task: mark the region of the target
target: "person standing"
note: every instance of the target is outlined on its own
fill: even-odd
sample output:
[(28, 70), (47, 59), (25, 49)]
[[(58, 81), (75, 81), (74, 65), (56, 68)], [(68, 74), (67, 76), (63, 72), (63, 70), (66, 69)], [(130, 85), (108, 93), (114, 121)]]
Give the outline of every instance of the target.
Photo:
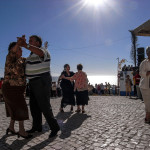
[(129, 75), (127, 75), (126, 78), (125, 82), (126, 92), (126, 96), (130, 95), (128, 96), (131, 97), (131, 88), (132, 82)]
[(50, 128), (51, 132), (49, 136), (49, 138), (54, 137), (60, 129), (56, 119), (54, 117), (50, 103), (50, 96), (51, 84), (50, 65), (50, 55), (47, 49), (41, 47), (42, 45), (42, 40), (39, 36), (35, 35), (31, 35), (29, 39), (29, 44), (27, 44), (25, 38), (20, 38), (21, 42), (22, 40), (22, 44), (21, 46), (31, 51), (31, 53), (28, 58), (27, 56), (26, 63), (26, 68), (25, 70), (26, 76), (29, 80), (30, 98), (30, 109), (33, 120), (32, 126), (31, 130), (27, 131), (28, 133), (41, 132), (42, 130), (42, 112)]
[(137, 97), (142, 100), (142, 97), (141, 92), (139, 86), (141, 76), (139, 74), (139, 70), (136, 70), (135, 76), (136, 88), (137, 93)]
[(75, 86), (74, 91), (76, 91), (76, 98), (77, 108), (76, 112), (80, 112), (81, 110), (80, 105), (82, 105), (82, 113), (85, 113), (85, 108), (84, 110), (85, 105), (88, 105), (88, 98), (89, 100), (88, 93), (88, 81), (86, 73), (82, 71), (83, 67), (82, 64), (78, 64), (77, 67), (78, 72), (75, 73), (72, 77), (68, 77), (62, 76), (62, 78), (67, 79), (71, 81), (74, 81), (75, 79)]
[(147, 58), (141, 62), (139, 72), (140, 76), (141, 76), (140, 80), (140, 84), (139, 85), (142, 95), (143, 101), (144, 99), (145, 109), (146, 114), (145, 119), (145, 123), (149, 123), (150, 125), (150, 47), (147, 47), (146, 49), (146, 53), (148, 57), (149, 58)]
[(101, 94), (104, 95), (104, 87), (103, 83), (100, 84), (101, 90)]
[(73, 111), (73, 106), (75, 106), (75, 102), (74, 91), (74, 81), (70, 81), (66, 79), (61, 79), (61, 76), (64, 75), (66, 77), (72, 77), (74, 74), (74, 72), (70, 71), (70, 67), (69, 64), (65, 64), (64, 66), (64, 70), (61, 74), (58, 80), (58, 83), (60, 80), (60, 84), (62, 91), (62, 97), (60, 109), (60, 112), (64, 112), (63, 108), (67, 105), (71, 105), (70, 111)]
[[(18, 135), (19, 138), (20, 136), (26, 139), (33, 137), (25, 131), (24, 124), (24, 120), (28, 120), (29, 118), (27, 105), (25, 99), (25, 94), (24, 96), (25, 91), (26, 81), (25, 74), (24, 69), (25, 71), (25, 58), (21, 57), (22, 55), (22, 50), (19, 46), (17, 42), (11, 42), (8, 49), (8, 54), (6, 58), (5, 67), (4, 79), (2, 87), (2, 90), (4, 98), (6, 110), (6, 115), (11, 118), (9, 126), (6, 131), (6, 134), (10, 133), (16, 135), (14, 134), (19, 134)], [(19, 121), (19, 132), (17, 133), (16, 132), (14, 127), (15, 123), (15, 121)]]
[(52, 85), (52, 97), (55, 97), (55, 99), (57, 95), (56, 86), (56, 82), (53, 82)]
[(61, 91), (60, 82), (58, 80), (57, 85), (57, 96), (60, 97), (61, 97)]

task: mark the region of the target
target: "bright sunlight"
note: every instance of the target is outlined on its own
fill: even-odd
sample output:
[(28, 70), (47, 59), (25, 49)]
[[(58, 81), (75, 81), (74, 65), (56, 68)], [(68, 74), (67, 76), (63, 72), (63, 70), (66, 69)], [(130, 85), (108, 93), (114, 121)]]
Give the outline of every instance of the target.
[(105, 5), (106, 0), (84, 0), (84, 4), (87, 5), (91, 6), (98, 7)]

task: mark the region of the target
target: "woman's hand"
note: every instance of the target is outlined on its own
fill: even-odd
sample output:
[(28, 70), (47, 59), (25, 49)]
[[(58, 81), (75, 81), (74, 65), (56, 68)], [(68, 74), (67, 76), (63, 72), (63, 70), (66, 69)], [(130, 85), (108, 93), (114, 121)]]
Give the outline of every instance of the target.
[(26, 39), (25, 40), (25, 35), (22, 35), (22, 37), (17, 37), (17, 45), (22, 46), (20, 47), (24, 47), (27, 46)]
[(66, 76), (62, 75), (61, 74), (60, 79), (64, 79), (65, 77)]

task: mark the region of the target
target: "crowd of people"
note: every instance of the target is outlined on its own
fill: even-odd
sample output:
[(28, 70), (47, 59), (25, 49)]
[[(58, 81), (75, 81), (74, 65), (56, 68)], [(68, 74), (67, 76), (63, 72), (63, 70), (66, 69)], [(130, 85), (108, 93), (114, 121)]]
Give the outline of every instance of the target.
[[(25, 34), (21, 37), (17, 38), (17, 41), (9, 44), (8, 50), (8, 54), (6, 58), (5, 67), (4, 79), (1, 79), (0, 86), (0, 98), (5, 101), (6, 113), (7, 117), (10, 117), (10, 121), (9, 126), (6, 131), (6, 135), (10, 133), (14, 135), (20, 136), (26, 139), (31, 138), (35, 132), (42, 132), (42, 113), (45, 118), (50, 128), (51, 132), (49, 138), (56, 136), (60, 128), (53, 114), (52, 108), (50, 102), (50, 98), (53, 94), (54, 97), (58, 96), (62, 96), (60, 108), (59, 112), (63, 113), (66, 106), (70, 104), (70, 111), (73, 111), (75, 105), (77, 105), (76, 113), (80, 112), (85, 113), (85, 105), (88, 105), (89, 95), (95, 94), (100, 95), (116, 95), (118, 91), (116, 85), (111, 85), (107, 82), (99, 84), (95, 84), (95, 87), (89, 84), (88, 85), (88, 81), (87, 74), (83, 70), (83, 65), (78, 63), (77, 68), (77, 72), (70, 71), (70, 64), (65, 64), (62, 72), (59, 77), (57, 86), (52, 80), (50, 72), (50, 62), (51, 58), (49, 53), (47, 49), (42, 47), (42, 40), (38, 35), (33, 35), (29, 37), (29, 42), (27, 44)], [(140, 66), (140, 70), (135, 73), (133, 78), (134, 83), (133, 84), (128, 74), (126, 77), (125, 83), (126, 89), (126, 95), (130, 96), (132, 83), (136, 91), (138, 97), (142, 96), (145, 104), (145, 111), (146, 113), (145, 122), (150, 124), (150, 62), (150, 46), (146, 50), (148, 58), (143, 61)], [(28, 89), (29, 95), (29, 100), (30, 110), (32, 118), (32, 125), (31, 129), (26, 131), (24, 125), (24, 120), (29, 120), (29, 114), (27, 105), (25, 99), (25, 90)], [(30, 51), (30, 55), (26, 58), (22, 58), (22, 47)], [(18, 121), (19, 125), (19, 130), (17, 133), (15, 130), (15, 122)], [(27, 84), (27, 78), (29, 82)]]
[(139, 99), (143, 100), (142, 97), (141, 92), (139, 86), (140, 81), (141, 77), (139, 73), (139, 69), (137, 68), (132, 71), (133, 76), (133, 80), (130, 76), (130, 75), (127, 74), (126, 76), (125, 83), (126, 97), (129, 96), (131, 99), (131, 93), (133, 88), (133, 96)]
[(118, 87), (115, 85), (113, 84), (112, 86), (109, 82), (105, 82), (105, 84), (101, 83), (99, 84), (95, 84), (95, 86), (94, 86), (89, 83), (88, 86), (89, 95), (118, 95)]
[(133, 71), (134, 69), (133, 65), (130, 65), (126, 66), (126, 64), (122, 67), (122, 71)]
[[(118, 86), (113, 84), (114, 85), (109, 84), (109, 81), (108, 83), (106, 82), (105, 84), (101, 83), (102, 84), (97, 84), (93, 85), (89, 83), (88, 84), (88, 95), (100, 96), (109, 95), (116, 95), (120, 94), (118, 92)], [(57, 82), (52, 82), (51, 95), (52, 99), (53, 98), (61, 97), (63, 94), (64, 93), (62, 89), (60, 84), (61, 82), (59, 81)], [(28, 93), (27, 91), (26, 93)], [(28, 92), (28, 89), (27, 90)]]

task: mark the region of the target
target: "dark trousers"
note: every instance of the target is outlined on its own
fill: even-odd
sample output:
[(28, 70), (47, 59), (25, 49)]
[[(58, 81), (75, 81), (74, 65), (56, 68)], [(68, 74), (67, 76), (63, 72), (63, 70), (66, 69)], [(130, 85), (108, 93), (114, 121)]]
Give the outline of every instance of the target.
[(39, 78), (32, 79), (29, 81), (30, 91), (30, 109), (33, 120), (33, 128), (37, 129), (41, 129), (42, 127), (42, 112), (47, 122), (48, 123), (51, 130), (54, 130), (58, 128), (58, 124), (55, 118), (54, 117), (50, 103), (50, 97), (51, 81), (51, 77), (48, 75), (46, 75)]

